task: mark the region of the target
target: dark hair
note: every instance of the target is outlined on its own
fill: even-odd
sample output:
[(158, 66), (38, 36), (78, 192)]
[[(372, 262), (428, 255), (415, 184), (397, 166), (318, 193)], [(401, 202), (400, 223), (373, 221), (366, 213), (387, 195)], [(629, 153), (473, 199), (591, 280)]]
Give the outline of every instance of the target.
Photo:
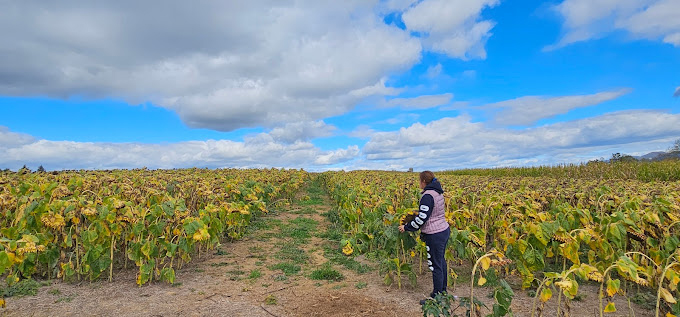
[(425, 183), (426, 184), (430, 184), (435, 178), (434, 174), (430, 171), (424, 171), (419, 174), (420, 181)]

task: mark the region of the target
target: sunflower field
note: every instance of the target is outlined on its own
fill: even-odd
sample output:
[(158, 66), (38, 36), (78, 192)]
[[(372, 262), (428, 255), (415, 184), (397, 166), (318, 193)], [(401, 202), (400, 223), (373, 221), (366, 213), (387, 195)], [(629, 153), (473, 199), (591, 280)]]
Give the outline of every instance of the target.
[[(628, 171), (604, 177), (600, 174), (584, 173), (579, 178), (551, 177), (546, 171), (535, 177), (488, 176), (499, 173), (492, 171), (475, 171), (469, 176), (463, 172), (435, 173), (445, 188), (446, 218), (452, 228), (446, 255), (450, 270), (449, 283), (455, 282), (457, 275), (451, 264), (469, 263), (472, 268), (472, 280), (483, 286), (486, 273), (519, 279), (523, 288), (536, 290), (535, 311), (554, 296), (558, 302), (558, 315), (564, 298), (572, 299), (578, 295), (580, 283), (588, 282), (600, 284), (600, 314), (617, 310), (611, 298), (624, 295), (632, 287), (647, 289), (657, 295), (656, 313), (665, 312), (669, 317), (680, 314), (678, 285), (680, 281), (680, 181), (638, 180), (635, 166)], [(418, 173), (355, 171), (322, 173), (322, 178), (336, 206), (345, 230), (343, 249), (345, 253), (368, 253), (379, 258), (386, 283), (400, 282), (405, 278), (415, 280), (416, 271), (422, 271), (425, 245), (415, 233), (399, 233), (396, 227), (417, 209), (420, 195)], [(510, 307), (507, 295), (497, 300), (493, 311), (502, 316)], [(473, 311), (477, 305), (468, 303)], [(617, 174), (631, 177), (616, 178)], [(468, 300), (477, 301), (471, 294)]]
[(55, 173), (0, 173), (0, 275), (5, 277), (8, 285), (33, 276), (70, 280), (107, 278), (112, 280), (114, 268), (137, 267), (137, 282), (140, 286), (153, 280), (174, 282), (176, 269), (227, 239), (238, 239), (243, 235), (253, 215), (267, 212), (267, 206), (279, 200), (289, 198), (296, 193), (308, 177), (308, 173), (302, 170), (255, 169), (247, 170), (226, 169), (220, 170), (195, 169), (173, 170), (156, 170), (138, 169), (110, 171), (70, 171)]

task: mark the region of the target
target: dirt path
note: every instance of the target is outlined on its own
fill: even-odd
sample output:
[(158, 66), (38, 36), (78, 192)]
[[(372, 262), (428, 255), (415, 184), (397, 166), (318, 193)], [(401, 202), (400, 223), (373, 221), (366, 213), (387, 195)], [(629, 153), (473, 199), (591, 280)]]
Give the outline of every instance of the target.
[[(135, 285), (135, 271), (118, 272), (113, 282), (101, 281), (92, 283), (72, 284), (57, 281), (40, 289), (37, 296), (7, 299), (7, 309), (0, 310), (1, 316), (277, 316), (423, 316), (418, 301), (431, 291), (431, 275), (427, 272), (419, 276), (417, 288), (406, 286), (402, 288), (384, 286), (377, 270), (377, 265), (360, 257), (353, 259), (345, 257), (339, 251), (339, 231), (322, 215), (330, 210), (329, 198), (315, 183), (299, 195), (293, 205), (275, 210), (253, 222), (245, 238), (236, 242), (223, 244), (215, 252), (191, 263), (176, 273), (176, 284), (155, 283), (141, 287)], [(571, 302), (571, 316), (594, 316), (597, 305), (596, 286), (586, 285), (579, 291), (587, 294), (580, 302)], [(517, 290), (512, 306), (515, 316), (530, 316), (532, 298), (525, 291)], [(628, 316), (627, 303), (619, 296), (616, 305), (620, 311), (606, 316)], [(486, 295), (493, 289), (476, 288), (475, 292), (490, 308), (493, 300)], [(551, 300), (545, 310), (544, 316), (555, 316), (555, 300)], [(452, 293), (462, 297), (469, 293), (469, 288), (458, 286)], [(650, 316), (653, 314), (634, 305), (635, 316)]]

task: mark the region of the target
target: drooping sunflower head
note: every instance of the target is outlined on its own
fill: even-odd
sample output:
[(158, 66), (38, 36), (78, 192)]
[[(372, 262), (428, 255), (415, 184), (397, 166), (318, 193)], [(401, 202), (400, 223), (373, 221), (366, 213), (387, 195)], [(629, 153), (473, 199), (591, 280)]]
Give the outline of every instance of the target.
[(411, 211), (404, 215), (400, 218), (400, 225), (404, 225), (411, 222), (412, 221), (417, 217), (418, 213), (417, 211)]

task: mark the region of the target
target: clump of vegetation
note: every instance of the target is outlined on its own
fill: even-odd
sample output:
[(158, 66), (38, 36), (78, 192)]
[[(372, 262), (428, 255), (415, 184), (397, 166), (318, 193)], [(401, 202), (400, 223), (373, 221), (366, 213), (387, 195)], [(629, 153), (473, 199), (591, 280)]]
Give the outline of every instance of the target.
[(297, 264), (301, 264), (305, 263), (310, 259), (303, 249), (299, 248), (295, 243), (286, 243), (280, 246), (280, 250), (277, 252), (275, 256), (277, 259), (290, 261)]
[(344, 279), (343, 274), (336, 270), (332, 268), (332, 267), (328, 262), (320, 268), (314, 271), (310, 274), (310, 278), (314, 280), (318, 280), (339, 281)]
[(265, 304), (270, 305), (276, 305), (277, 303), (277, 298), (272, 293), (265, 298)]
[(299, 273), (301, 269), (301, 266), (293, 263), (287, 262), (283, 262), (269, 267), (271, 268), (269, 269), (276, 270), (281, 270), (284, 274), (289, 275), (293, 275)]
[(38, 282), (32, 279), (26, 279), (5, 287), (0, 287), (0, 293), (1, 297), (10, 297), (17, 296), (15, 297), (31, 296), (35, 296), (39, 288), (50, 282), (47, 282), (44, 284)]
[(260, 270), (258, 269), (254, 269), (256, 270), (252, 270), (249, 275), (249, 279), (253, 280), (258, 278), (262, 276), (262, 274)]

